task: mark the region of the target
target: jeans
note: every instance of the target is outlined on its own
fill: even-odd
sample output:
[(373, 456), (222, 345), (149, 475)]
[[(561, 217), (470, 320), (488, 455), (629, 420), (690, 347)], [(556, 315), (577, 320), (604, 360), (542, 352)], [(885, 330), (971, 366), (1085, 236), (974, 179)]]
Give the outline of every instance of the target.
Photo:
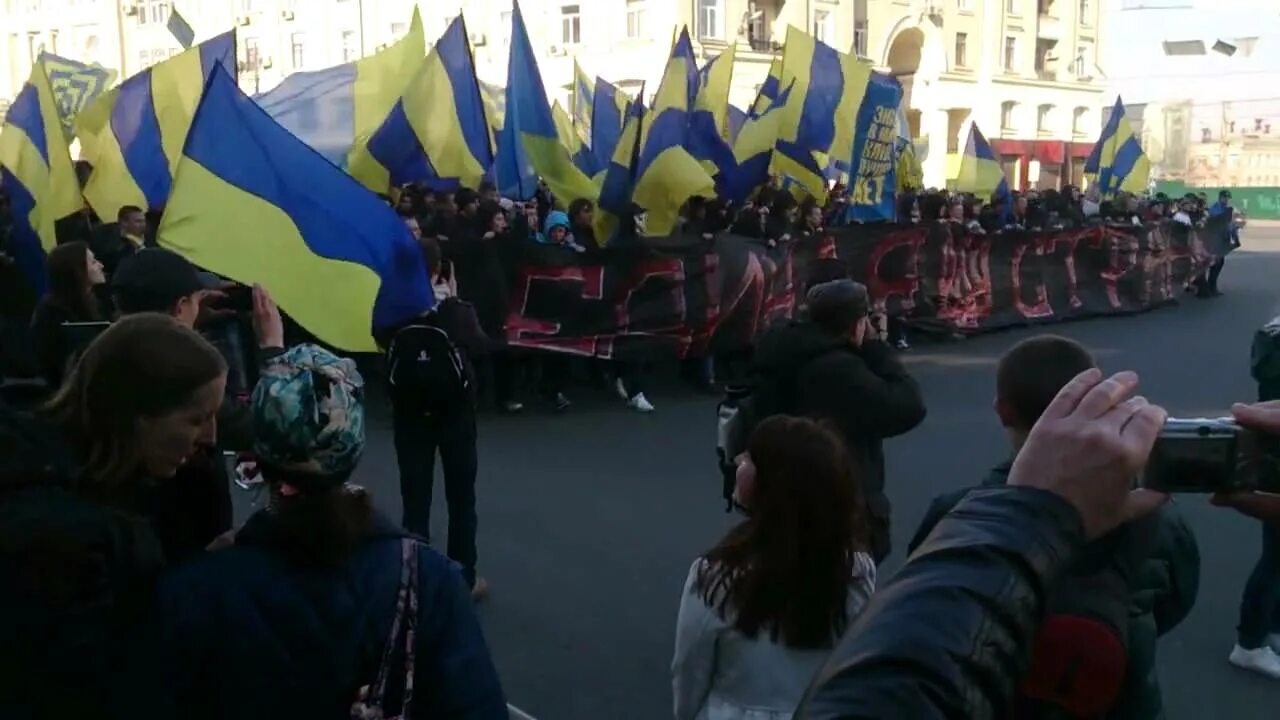
[(430, 535), (430, 514), (433, 494), (435, 457), (438, 449), (442, 465), (448, 514), (447, 556), (461, 565), (468, 586), (475, 584), (477, 555), (476, 543), (477, 521), (475, 488), (477, 472), (477, 434), (474, 410), (469, 407), (449, 416), (428, 416), (396, 412), (394, 419), (394, 442), (400, 474), (400, 486), (403, 508), (402, 525), (408, 530), (425, 538)]
[(1280, 634), (1280, 523), (1262, 523), (1262, 553), (1246, 583), (1241, 602), (1238, 630), (1238, 644), (1245, 649), (1256, 649), (1264, 645), (1268, 634)]

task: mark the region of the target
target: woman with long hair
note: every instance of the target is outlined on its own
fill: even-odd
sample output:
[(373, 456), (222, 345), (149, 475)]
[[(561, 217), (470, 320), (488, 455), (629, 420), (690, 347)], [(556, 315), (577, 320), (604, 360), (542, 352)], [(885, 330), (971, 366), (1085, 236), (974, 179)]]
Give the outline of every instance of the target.
[(681, 599), (672, 672), (676, 720), (790, 719), (803, 694), (836, 640), (863, 608), (874, 588), (876, 567), (867, 550), (867, 530), (861, 494), (841, 439), (823, 426), (804, 418), (775, 416), (762, 421), (751, 436), (747, 452), (739, 460), (735, 498), (748, 517), (692, 565)]
[(138, 511), (138, 500), (157, 484), (167, 482), (202, 443), (212, 442), (227, 371), (220, 353), (195, 332), (167, 316), (143, 314), (121, 320), (98, 336), (88, 347), (51, 403), (36, 417), (0, 414), (0, 531), (0, 634), (6, 640), (0, 650), (0, 717), (135, 717), (138, 707), (121, 695), (151, 683), (131, 677), (141, 664), (142, 629), (153, 614), (155, 583), (166, 562), (163, 548), (150, 523)]
[(66, 323), (103, 321), (105, 315), (94, 289), (105, 283), (104, 269), (86, 242), (72, 242), (57, 246), (48, 255), (46, 262), (48, 281), (48, 290), (35, 309), (32, 319), (32, 339), (39, 369), (51, 391), (56, 390), (62, 381), (72, 349), (67, 345), (62, 327)]
[(370, 717), (506, 719), (505, 700), (460, 569), (427, 545), (374, 510), (371, 495), (349, 482), (365, 449), (364, 384), (354, 363), (311, 345), (301, 345), (269, 361), (254, 392), (252, 403), (257, 436), (255, 450), (269, 495), (268, 505), (247, 520), (231, 547), (208, 554), (174, 571), (160, 588), (162, 656), (167, 661), (157, 716), (197, 719), (315, 718)]

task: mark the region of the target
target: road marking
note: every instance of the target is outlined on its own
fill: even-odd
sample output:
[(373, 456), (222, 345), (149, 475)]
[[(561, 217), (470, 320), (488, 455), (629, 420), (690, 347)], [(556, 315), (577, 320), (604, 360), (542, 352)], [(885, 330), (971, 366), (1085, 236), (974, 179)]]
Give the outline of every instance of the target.
[(509, 720), (535, 720), (533, 717), (512, 705), (508, 704)]

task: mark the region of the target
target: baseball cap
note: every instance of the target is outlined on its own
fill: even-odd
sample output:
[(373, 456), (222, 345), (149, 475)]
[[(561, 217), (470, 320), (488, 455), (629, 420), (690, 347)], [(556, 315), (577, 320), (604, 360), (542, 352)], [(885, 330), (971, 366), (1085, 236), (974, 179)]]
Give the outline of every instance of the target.
[(111, 287), (121, 311), (127, 314), (142, 312), (169, 312), (180, 299), (202, 290), (216, 288), (219, 283), (215, 275), (200, 272), (187, 259), (176, 253), (162, 248), (146, 248), (123, 260), (113, 277)]
[(869, 296), (866, 286), (849, 279), (841, 279), (815, 285), (808, 291), (806, 299), (810, 318), (815, 323), (830, 331), (839, 332), (847, 331), (855, 322), (869, 314)]
[(361, 458), (365, 444), (364, 383), (355, 363), (314, 345), (304, 344), (292, 348), (268, 361), (255, 388), (251, 402), (255, 433), (254, 451), (265, 467), (288, 473), (290, 483), (303, 491), (339, 485), (349, 477)]

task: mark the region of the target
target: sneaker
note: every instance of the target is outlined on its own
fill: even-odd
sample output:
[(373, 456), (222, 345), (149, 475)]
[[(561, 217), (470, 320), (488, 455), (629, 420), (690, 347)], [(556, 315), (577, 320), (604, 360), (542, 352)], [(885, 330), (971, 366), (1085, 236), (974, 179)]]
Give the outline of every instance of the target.
[(629, 401), (630, 397), (623, 381), (621, 378), (617, 378), (614, 383), (614, 389), (619, 398), (625, 401)]
[(907, 340), (904, 338), (899, 338), (895, 345), (898, 350), (905, 351), (910, 349), (911, 347)]
[(524, 407), (522, 403), (514, 401), (509, 401), (502, 404), (500, 408), (502, 412), (509, 414), (517, 414), (523, 411)]
[(477, 576), (476, 580), (470, 591), (470, 596), (473, 602), (477, 603), (481, 602), (487, 598), (489, 593), (489, 586), (486, 580), (482, 577)]
[(647, 399), (644, 393), (640, 393), (626, 402), (628, 407), (642, 413), (651, 413), (656, 409)]
[(564, 411), (571, 407), (572, 403), (562, 392), (557, 392), (552, 399), (552, 403), (556, 411)]
[(1272, 679), (1280, 680), (1280, 657), (1269, 647), (1265, 645), (1257, 649), (1247, 650), (1237, 644), (1233, 649), (1228, 659), (1232, 665), (1264, 675)]

